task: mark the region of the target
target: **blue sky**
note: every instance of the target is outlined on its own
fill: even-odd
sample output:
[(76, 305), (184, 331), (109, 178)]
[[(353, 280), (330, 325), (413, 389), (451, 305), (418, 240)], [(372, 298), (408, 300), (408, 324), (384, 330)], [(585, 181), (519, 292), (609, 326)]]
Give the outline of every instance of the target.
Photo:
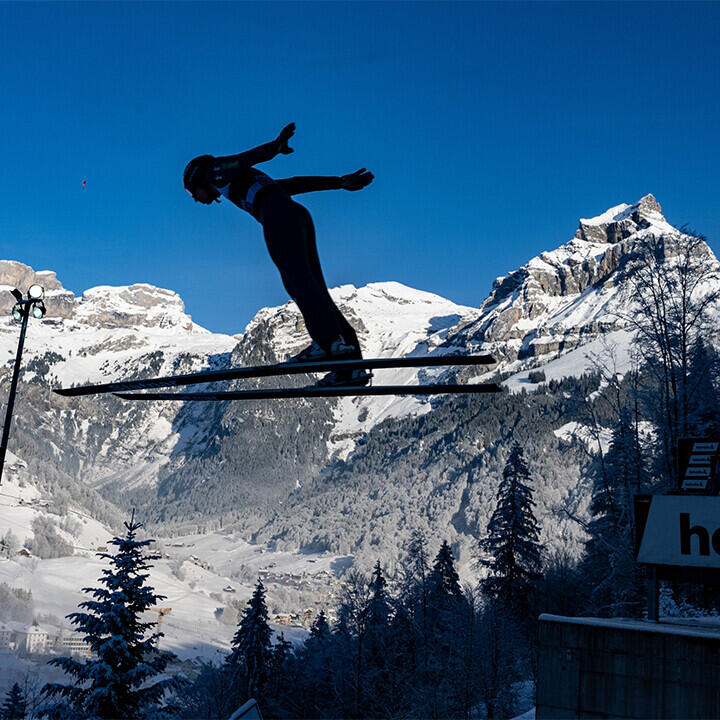
[(196, 322), (218, 332), (240, 332), (260, 307), (288, 300), (255, 220), (229, 203), (207, 207), (193, 203), (180, 184), (183, 165), (196, 154), (231, 154), (272, 139), (287, 122), (296, 122), (295, 153), (262, 166), (270, 175), (343, 174), (365, 166), (377, 176), (373, 184), (359, 193), (337, 191), (297, 197), (313, 214), (323, 266), (329, 285), (394, 280), (473, 306), (482, 303), (494, 278), (571, 238), (579, 220), (653, 192), (671, 223), (689, 225), (706, 235), (716, 253), (720, 248), (719, 160), (720, 94), (720, 4), (716, 3), (153, 3), (0, 3), (0, 73), (2, 93), (1, 257), (56, 271), (62, 283), (77, 293), (94, 285), (146, 282), (178, 291)]

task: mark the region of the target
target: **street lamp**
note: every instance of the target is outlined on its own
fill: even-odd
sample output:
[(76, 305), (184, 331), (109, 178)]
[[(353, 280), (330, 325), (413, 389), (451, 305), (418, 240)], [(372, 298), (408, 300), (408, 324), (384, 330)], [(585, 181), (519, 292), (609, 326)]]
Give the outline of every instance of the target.
[(27, 298), (23, 298), (22, 294), (17, 288), (11, 291), (16, 300), (16, 304), (13, 308), (12, 315), (15, 320), (22, 323), (20, 335), (7, 406), (6, 417), (3, 429), (2, 438), (0, 442), (0, 483), (2, 478), (16, 391), (19, 374), (21, 358), (25, 337), (28, 319), (30, 314), (39, 319), (45, 315), (46, 309), (42, 299), (44, 295), (44, 288), (38, 284), (33, 284), (28, 289)]

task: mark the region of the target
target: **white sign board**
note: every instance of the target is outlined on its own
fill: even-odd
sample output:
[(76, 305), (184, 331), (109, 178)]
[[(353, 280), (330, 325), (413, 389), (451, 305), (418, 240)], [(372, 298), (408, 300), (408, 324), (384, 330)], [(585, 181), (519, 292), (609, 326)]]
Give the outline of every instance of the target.
[(650, 564), (713, 568), (720, 568), (720, 497), (705, 496), (656, 495), (652, 498), (645, 528), (640, 544), (637, 557), (638, 562)]

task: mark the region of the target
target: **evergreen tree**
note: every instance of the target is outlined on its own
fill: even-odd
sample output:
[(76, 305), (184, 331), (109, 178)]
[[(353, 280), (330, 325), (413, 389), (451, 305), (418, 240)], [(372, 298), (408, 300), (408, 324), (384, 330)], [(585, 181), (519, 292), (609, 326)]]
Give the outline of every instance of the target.
[(496, 603), (486, 602), (478, 619), (477, 660), (479, 670), (475, 681), (484, 703), (488, 720), (513, 717), (513, 710), (515, 703), (514, 685), (528, 676), (527, 668), (523, 668), (522, 655), (528, 649), (513, 618)]
[(404, 576), (396, 603), (393, 623), (396, 637), (404, 650), (402, 659), (403, 667), (398, 669), (405, 675), (405, 685), (415, 684), (416, 690), (412, 694), (413, 705), (420, 711), (428, 706), (429, 701), (427, 695), (431, 685), (430, 676), (430, 658), (429, 577), (430, 571), (426, 548), (426, 540), (421, 530), (414, 530), (408, 548), (403, 568)]
[(275, 644), (272, 646), (271, 663), (272, 672), (275, 673), (280, 674), (284, 665), (292, 654), (292, 644), (284, 638), (284, 633), (280, 633)]
[(294, 695), (297, 688), (296, 682), (288, 683), (292, 673), (293, 645), (285, 639), (284, 634), (280, 633), (275, 644), (272, 646), (267, 680), (264, 688), (263, 703), (263, 710), (271, 716), (287, 716), (287, 709), (294, 709)]
[(469, 605), (460, 585), (452, 551), (446, 540), (442, 545), (435, 558), (428, 580), (429, 659), (428, 696), (431, 714), (435, 716), (456, 716), (463, 713), (465, 695), (464, 690), (463, 643), (469, 609)]
[(424, 696), (424, 687), (425, 673), (419, 650), (421, 636), (411, 614), (412, 608), (405, 604), (410, 594), (401, 588), (402, 594), (393, 598), (393, 608), (390, 629), (390, 645), (392, 649), (390, 660), (390, 674), (393, 684), (393, 705), (388, 710), (388, 717), (414, 717), (413, 707), (420, 713), (427, 707)]
[(688, 392), (690, 397), (687, 436), (702, 438), (720, 438), (720, 419), (716, 410), (720, 404), (720, 359), (716, 350), (700, 336), (695, 340), (690, 353), (690, 382)]
[(367, 624), (369, 629), (379, 630), (380, 629), (387, 629), (391, 613), (391, 607), (387, 591), (387, 583), (378, 559), (374, 568), (372, 579), (370, 583), (370, 597), (367, 612)]
[(489, 598), (495, 601), (521, 623), (528, 619), (531, 612), (534, 586), (541, 576), (541, 553), (538, 524), (534, 515), (530, 473), (525, 462), (520, 444), (514, 443), (498, 489), (497, 503), (488, 527), (488, 535), (480, 543), (481, 554), (479, 563), (488, 569), (488, 576), (482, 584)]
[(307, 642), (309, 642), (311, 638), (314, 642), (321, 643), (327, 642), (330, 636), (330, 629), (324, 609), (322, 609), (314, 621), (310, 629), (310, 637)]
[(195, 678), (175, 696), (174, 700), (178, 707), (178, 712), (174, 718), (186, 720), (197, 720), (201, 718), (228, 718), (243, 703), (237, 700), (239, 693), (232, 691), (229, 674), (225, 667), (219, 668), (211, 662), (207, 662), (200, 660)]
[(242, 684), (243, 702), (250, 698), (258, 699), (269, 676), (272, 660), (271, 630), (268, 623), (268, 614), (265, 598), (265, 590), (261, 580), (259, 580), (252, 596), (244, 610), (232, 642), (232, 651), (226, 660), (226, 665), (234, 670), (237, 678)]
[(165, 692), (179, 688), (180, 681), (171, 677), (151, 682), (155, 676), (164, 673), (171, 655), (157, 651), (157, 642), (163, 633), (155, 633), (145, 638), (155, 623), (140, 621), (142, 613), (154, 607), (164, 596), (159, 595), (147, 584), (149, 561), (158, 559), (158, 555), (146, 555), (142, 552), (153, 540), (136, 540), (136, 533), (143, 525), (134, 522), (134, 512), (131, 521), (125, 523), (126, 535), (122, 538), (116, 537), (108, 543), (117, 547), (115, 554), (97, 553), (101, 557), (109, 560), (112, 568), (104, 570), (99, 582), (106, 587), (82, 589), (94, 598), (80, 603), (79, 607), (89, 611), (71, 613), (68, 617), (89, 645), (94, 657), (83, 662), (71, 657), (53, 658), (49, 663), (60, 667), (75, 680), (72, 685), (48, 684), (42, 689), (47, 699), (59, 697), (60, 701), (40, 708), (40, 715), (55, 718), (90, 718), (94, 719), (139, 718), (157, 718), (169, 716), (171, 708), (161, 706)]
[(379, 717), (396, 703), (396, 694), (391, 670), (393, 659), (393, 650), (390, 631), (390, 621), (392, 609), (387, 589), (387, 583), (378, 559), (375, 565), (369, 587), (369, 596), (366, 612), (366, 634), (364, 646), (365, 679), (366, 691), (362, 714), (367, 717)]
[(445, 539), (433, 563), (433, 568), (429, 576), (430, 595), (436, 606), (438, 600), (445, 601), (450, 598), (461, 602), (464, 597), (457, 572), (455, 568), (452, 550)]
[(8, 692), (4, 703), (0, 710), (0, 720), (24, 720), (26, 713), (26, 702), (19, 684), (16, 682)]
[(644, 592), (642, 576), (634, 559), (633, 528), (633, 494), (639, 490), (643, 481), (642, 459), (639, 454), (634, 432), (628, 411), (622, 410), (618, 421), (613, 429), (610, 446), (595, 476), (590, 510), (592, 518), (587, 527), (589, 538), (586, 544), (580, 571), (587, 584), (591, 612), (605, 616), (627, 615), (639, 616), (644, 605)]
[(370, 600), (369, 584), (364, 574), (357, 570), (353, 569), (347, 573), (338, 611), (338, 620), (333, 633), (336, 664), (334, 668), (343, 691), (338, 698), (339, 705), (337, 717), (363, 717), (366, 691), (365, 662), (365, 641), (367, 633), (367, 612)]
[(294, 717), (330, 717), (339, 715), (335, 707), (334, 686), (336, 668), (332, 654), (336, 641), (332, 633), (324, 610), (320, 610), (311, 627), (309, 636), (297, 654), (296, 684), (292, 693), (294, 701), (290, 715)]

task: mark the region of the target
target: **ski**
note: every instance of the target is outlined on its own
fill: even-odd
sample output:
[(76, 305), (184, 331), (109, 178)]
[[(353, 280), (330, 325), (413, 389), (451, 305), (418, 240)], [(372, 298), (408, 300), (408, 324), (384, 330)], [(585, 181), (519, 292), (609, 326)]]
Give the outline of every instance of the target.
[(262, 365), (153, 378), (112, 382), (92, 385), (54, 389), (55, 393), (68, 397), (180, 386), (250, 378), (257, 378), (296, 374), (323, 372), (340, 369), (376, 369), (455, 366), (493, 365), (496, 360), (490, 355), (465, 356), (461, 355), (422, 356), (352, 360), (333, 360), (310, 362), (286, 362), (269, 365)]
[(309, 386), (294, 388), (246, 390), (235, 391), (175, 393), (171, 392), (153, 392), (145, 393), (115, 392), (115, 396), (128, 400), (209, 401), (315, 398), (354, 396), (414, 395), (464, 394), (493, 393), (500, 392), (501, 388), (495, 384), (457, 385), (459, 384), (435, 384), (430, 385), (371, 386), (359, 387), (348, 386), (322, 387)]

